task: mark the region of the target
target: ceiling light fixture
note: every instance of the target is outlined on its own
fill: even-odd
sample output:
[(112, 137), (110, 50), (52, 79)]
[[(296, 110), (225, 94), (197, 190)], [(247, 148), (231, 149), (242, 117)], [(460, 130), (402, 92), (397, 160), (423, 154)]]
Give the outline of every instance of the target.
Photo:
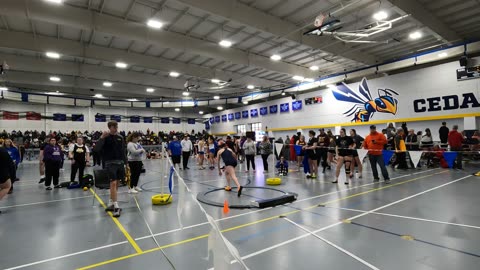
[(180, 111), (180, 108), (175, 108), (175, 111), (178, 112)]
[(156, 90), (153, 88), (148, 88), (147, 87), (146, 92), (151, 93), (152, 93)]
[(51, 95), (55, 95), (58, 96), (63, 95), (65, 94), (58, 92), (60, 91), (57, 91), (53, 92), (47, 92), (44, 94)]
[(319, 70), (319, 67), (315, 65), (313, 67), (312, 65), (309, 69), (313, 71), (315, 71)]
[(278, 61), (282, 59), (283, 58), (279, 55), (273, 54), (275, 55), (273, 55), (269, 58), (274, 61)]
[(55, 52), (46, 52), (45, 55), (49, 58), (55, 59), (59, 59), (60, 58), (60, 54), (59, 54)]
[(111, 87), (113, 84), (111, 82), (105, 81), (107, 82), (103, 82), (103, 86), (107, 87)]
[(181, 75), (177, 72), (173, 71), (172, 70), (169, 74), (170, 77), (174, 77), (175, 78), (180, 76)]
[(449, 56), (448, 55), (448, 53), (444, 52), (440, 53), (439, 52), (438, 57), (440, 57), (441, 58)]
[(292, 79), (298, 81), (303, 81), (305, 78), (302, 76), (301, 76), (295, 75), (297, 76), (293, 76)]
[(213, 97), (215, 100), (219, 100), (220, 98), (220, 96), (215, 96)]
[(114, 64), (116, 65), (115, 66), (118, 68), (122, 68), (123, 69), (127, 68), (127, 64), (122, 62), (118, 62)]
[(94, 97), (97, 98), (102, 98), (105, 97), (101, 94), (95, 94)]
[(311, 83), (313, 83), (315, 80), (312, 78), (305, 78), (304, 81)]
[(169, 104), (170, 102), (169, 101), (165, 101), (165, 102), (162, 103), (164, 104)]
[(203, 115), (205, 113), (203, 111), (199, 111), (199, 114)]
[(283, 96), (287, 95), (286, 94), (284, 90), (281, 92), (282, 97)]
[(251, 89), (255, 89), (255, 86), (253, 85), (248, 85), (247, 88), (248, 89), (253, 90)]
[(380, 12), (376, 12), (373, 16), (373, 18), (377, 21), (382, 21), (388, 18), (388, 14), (384, 11), (378, 11)]
[(59, 77), (53, 76), (49, 78), (51, 82), (52, 81), (57, 82), (61, 81), (61, 79)]
[(159, 29), (163, 27), (163, 23), (159, 21), (154, 19), (151, 19), (147, 21), (147, 26), (148, 26), (155, 29)]
[(248, 105), (248, 100), (247, 102), (246, 100), (242, 102), (243, 104)]
[(0, 91), (8, 91), (8, 88), (6, 87), (0, 87)]
[(63, 2), (63, 0), (44, 0), (47, 2), (58, 4), (62, 4)]
[(211, 82), (217, 84), (219, 84), (221, 81), (218, 79), (211, 79)]
[(127, 101), (131, 102), (135, 102), (139, 100), (135, 98), (131, 99), (127, 99)]
[(228, 48), (232, 46), (232, 42), (228, 40), (221, 40), (219, 43), (220, 46), (226, 48)]
[(181, 94), (184, 96), (188, 96), (191, 94), (187, 91), (185, 91)]
[(419, 39), (423, 36), (421, 32), (417, 31), (416, 31), (414, 32), (413, 32), (409, 34), (409, 38), (413, 40)]
[(219, 106), (218, 105), (217, 110), (223, 110), (223, 107), (221, 106)]

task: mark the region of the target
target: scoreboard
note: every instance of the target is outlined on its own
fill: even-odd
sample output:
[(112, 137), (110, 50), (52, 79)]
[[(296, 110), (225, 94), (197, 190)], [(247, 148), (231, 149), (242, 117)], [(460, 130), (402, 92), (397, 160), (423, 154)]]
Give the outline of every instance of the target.
[(323, 97), (321, 96), (317, 96), (313, 97), (305, 98), (305, 105), (307, 105), (318, 104), (323, 103)]
[(456, 74), (457, 72), (457, 80), (459, 81), (463, 80), (467, 80), (471, 79), (480, 78), (480, 66), (472, 66), (474, 67), (470, 67), (457, 69)]

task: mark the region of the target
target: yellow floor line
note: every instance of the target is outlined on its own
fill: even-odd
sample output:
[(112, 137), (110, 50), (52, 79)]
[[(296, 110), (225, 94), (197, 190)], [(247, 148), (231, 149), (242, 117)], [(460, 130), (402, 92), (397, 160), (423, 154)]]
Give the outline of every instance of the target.
[[(144, 252), (142, 250), (135, 241), (122, 225), (117, 218), (113, 217), (113, 216), (112, 212), (108, 212), (109, 215), (112, 219), (119, 229), (124, 235), (128, 241), (130, 243), (137, 253), (138, 254), (140, 254)], [(90, 189), (90, 190), (97, 200), (101, 205), (105, 210), (106, 208), (106, 206), (102, 199), (92, 190), (94, 189)]]
[[(201, 239), (207, 238), (209, 234), (205, 234), (199, 236), (187, 239), (155, 248), (150, 249), (139, 253), (127, 255), (98, 263), (79, 268), (76, 270), (85, 270), (94, 268), (112, 263), (134, 257), (144, 254), (149, 253), (163, 249), (172, 247), (187, 243)], [(404, 184), (422, 179), (435, 175), (448, 172), (449, 171), (441, 171), (443, 172), (435, 173), (431, 174), (392, 184), (372, 189), (362, 192), (323, 203), (320, 205), (325, 205), (345, 200), (377, 191), (396, 186)], [(222, 233), (231, 231), (239, 229), (261, 223), (278, 218), (281, 216), (285, 216), (300, 212), (303, 210), (306, 210), (318, 207), (318, 204), (312, 206), (298, 210), (291, 211), (280, 215), (277, 215), (266, 218), (252, 222), (229, 228), (225, 229), (221, 231)]]

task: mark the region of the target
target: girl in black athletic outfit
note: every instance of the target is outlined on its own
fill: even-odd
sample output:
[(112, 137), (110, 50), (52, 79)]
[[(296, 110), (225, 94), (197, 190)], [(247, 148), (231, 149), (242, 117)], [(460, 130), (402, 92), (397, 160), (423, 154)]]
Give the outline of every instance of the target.
[(14, 174), (15, 168), (15, 163), (14, 163), (6, 149), (2, 147), (0, 147), (0, 200), (5, 196), (6, 196), (9, 191), (11, 187), (12, 177), (10, 177)]
[(223, 141), (219, 141), (218, 145), (219, 149), (217, 156), (219, 173), (220, 177), (222, 174), (222, 170), (220, 166), (220, 157), (226, 166), (224, 168), (227, 182), (227, 186), (225, 188), (226, 191), (232, 191), (230, 184), (232, 178), (237, 186), (238, 191), (238, 196), (240, 196), (243, 188), (239, 183), (235, 173), (235, 168), (237, 165), (237, 158), (235, 154), (231, 149), (227, 147)]

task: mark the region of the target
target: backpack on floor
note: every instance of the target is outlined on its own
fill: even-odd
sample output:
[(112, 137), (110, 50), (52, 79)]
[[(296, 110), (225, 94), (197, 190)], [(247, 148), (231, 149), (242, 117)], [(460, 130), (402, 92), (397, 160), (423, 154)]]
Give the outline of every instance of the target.
[(64, 188), (69, 187), (70, 183), (70, 181), (66, 182), (63, 182), (59, 183), (58, 187), (60, 188)]
[(93, 176), (89, 174), (85, 174), (80, 180), (80, 184), (79, 182), (81, 188), (87, 187), (89, 188), (93, 186), (94, 182), (93, 183), (94, 178)]
[(66, 188), (69, 189), (74, 189), (79, 188), (81, 187), (79, 182), (73, 181), (75, 182), (70, 182), (70, 185)]

